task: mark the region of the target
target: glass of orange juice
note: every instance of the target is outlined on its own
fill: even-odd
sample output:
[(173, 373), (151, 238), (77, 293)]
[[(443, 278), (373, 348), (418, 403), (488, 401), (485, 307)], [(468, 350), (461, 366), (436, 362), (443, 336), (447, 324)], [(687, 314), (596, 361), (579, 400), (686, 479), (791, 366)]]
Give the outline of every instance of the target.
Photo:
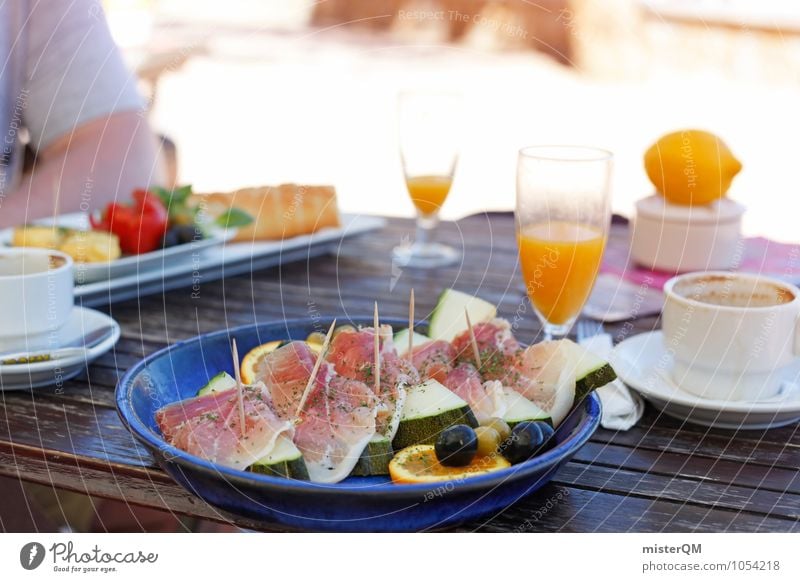
[(609, 229), (611, 213), (610, 190), (613, 156), (610, 152), (596, 148), (573, 146), (534, 146), (520, 149), (517, 170), (516, 226), (521, 269), (527, 293), (548, 339), (560, 338), (567, 335), (589, 296), (599, 271)]
[(450, 191), (460, 150), (461, 98), (458, 94), (431, 92), (403, 92), (398, 97), (398, 111), (400, 155), (407, 189), (417, 214), (416, 235), (414, 240), (396, 247), (393, 252), (396, 263), (402, 266), (430, 268), (455, 263), (461, 255), (455, 249), (432, 240), (439, 221), (439, 213)]

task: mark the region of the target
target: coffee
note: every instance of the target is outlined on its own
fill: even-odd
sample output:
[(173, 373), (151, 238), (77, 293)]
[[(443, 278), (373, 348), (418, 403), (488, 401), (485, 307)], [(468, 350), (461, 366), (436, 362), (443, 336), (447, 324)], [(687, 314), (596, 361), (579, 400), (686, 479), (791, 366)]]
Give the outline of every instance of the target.
[(66, 264), (66, 259), (62, 256), (51, 254), (0, 254), (0, 277), (13, 277), (31, 275), (59, 268)]
[(702, 276), (681, 281), (675, 284), (673, 291), (678, 295), (702, 303), (721, 306), (744, 308), (772, 307), (789, 303), (795, 300), (795, 294), (787, 287), (780, 286), (769, 281), (717, 275)]

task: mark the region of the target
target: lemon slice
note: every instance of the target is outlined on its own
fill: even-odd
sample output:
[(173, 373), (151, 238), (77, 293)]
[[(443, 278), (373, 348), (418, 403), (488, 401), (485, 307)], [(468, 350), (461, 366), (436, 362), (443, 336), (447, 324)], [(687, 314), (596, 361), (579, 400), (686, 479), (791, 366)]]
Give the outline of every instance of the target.
[(491, 472), (510, 467), (510, 463), (499, 454), (488, 456), (476, 456), (470, 464), (462, 467), (451, 467), (442, 465), (437, 459), (433, 445), (414, 445), (401, 450), (395, 456), (389, 464), (389, 471), (393, 482), (401, 484), (430, 483), (462, 479)]
[(284, 342), (280, 340), (276, 340), (258, 346), (249, 351), (245, 356), (242, 361), (240, 368), (241, 379), (244, 384), (249, 385), (255, 383), (257, 376), (257, 368), (260, 361), (263, 357), (280, 347)]

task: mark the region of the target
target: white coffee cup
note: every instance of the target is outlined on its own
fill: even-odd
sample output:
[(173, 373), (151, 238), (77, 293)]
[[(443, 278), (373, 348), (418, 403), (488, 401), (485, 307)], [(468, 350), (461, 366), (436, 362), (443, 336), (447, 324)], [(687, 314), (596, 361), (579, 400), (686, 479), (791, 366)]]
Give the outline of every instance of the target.
[(68, 255), (54, 250), (26, 248), (0, 249), (0, 351), (57, 348), (57, 332), (66, 323), (74, 306), (73, 283), (73, 261)]
[(800, 288), (776, 279), (756, 275), (709, 271), (680, 275), (669, 280), (664, 288), (666, 298), (662, 318), (665, 347), (673, 359), (672, 377), (680, 388), (703, 398), (720, 400), (755, 401), (773, 397), (780, 391), (784, 369), (800, 352)]

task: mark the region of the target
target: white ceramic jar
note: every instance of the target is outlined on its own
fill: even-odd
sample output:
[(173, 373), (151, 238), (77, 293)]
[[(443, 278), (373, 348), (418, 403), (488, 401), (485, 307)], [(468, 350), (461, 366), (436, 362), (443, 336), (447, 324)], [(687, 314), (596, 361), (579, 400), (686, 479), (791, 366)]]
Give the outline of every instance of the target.
[(741, 224), (745, 207), (735, 201), (724, 198), (709, 205), (697, 206), (686, 206), (671, 204), (659, 195), (652, 195), (637, 201), (634, 217), (630, 225), (632, 259), (638, 264), (651, 269), (677, 273), (706, 270), (723, 270), (735, 267), (741, 258)]

